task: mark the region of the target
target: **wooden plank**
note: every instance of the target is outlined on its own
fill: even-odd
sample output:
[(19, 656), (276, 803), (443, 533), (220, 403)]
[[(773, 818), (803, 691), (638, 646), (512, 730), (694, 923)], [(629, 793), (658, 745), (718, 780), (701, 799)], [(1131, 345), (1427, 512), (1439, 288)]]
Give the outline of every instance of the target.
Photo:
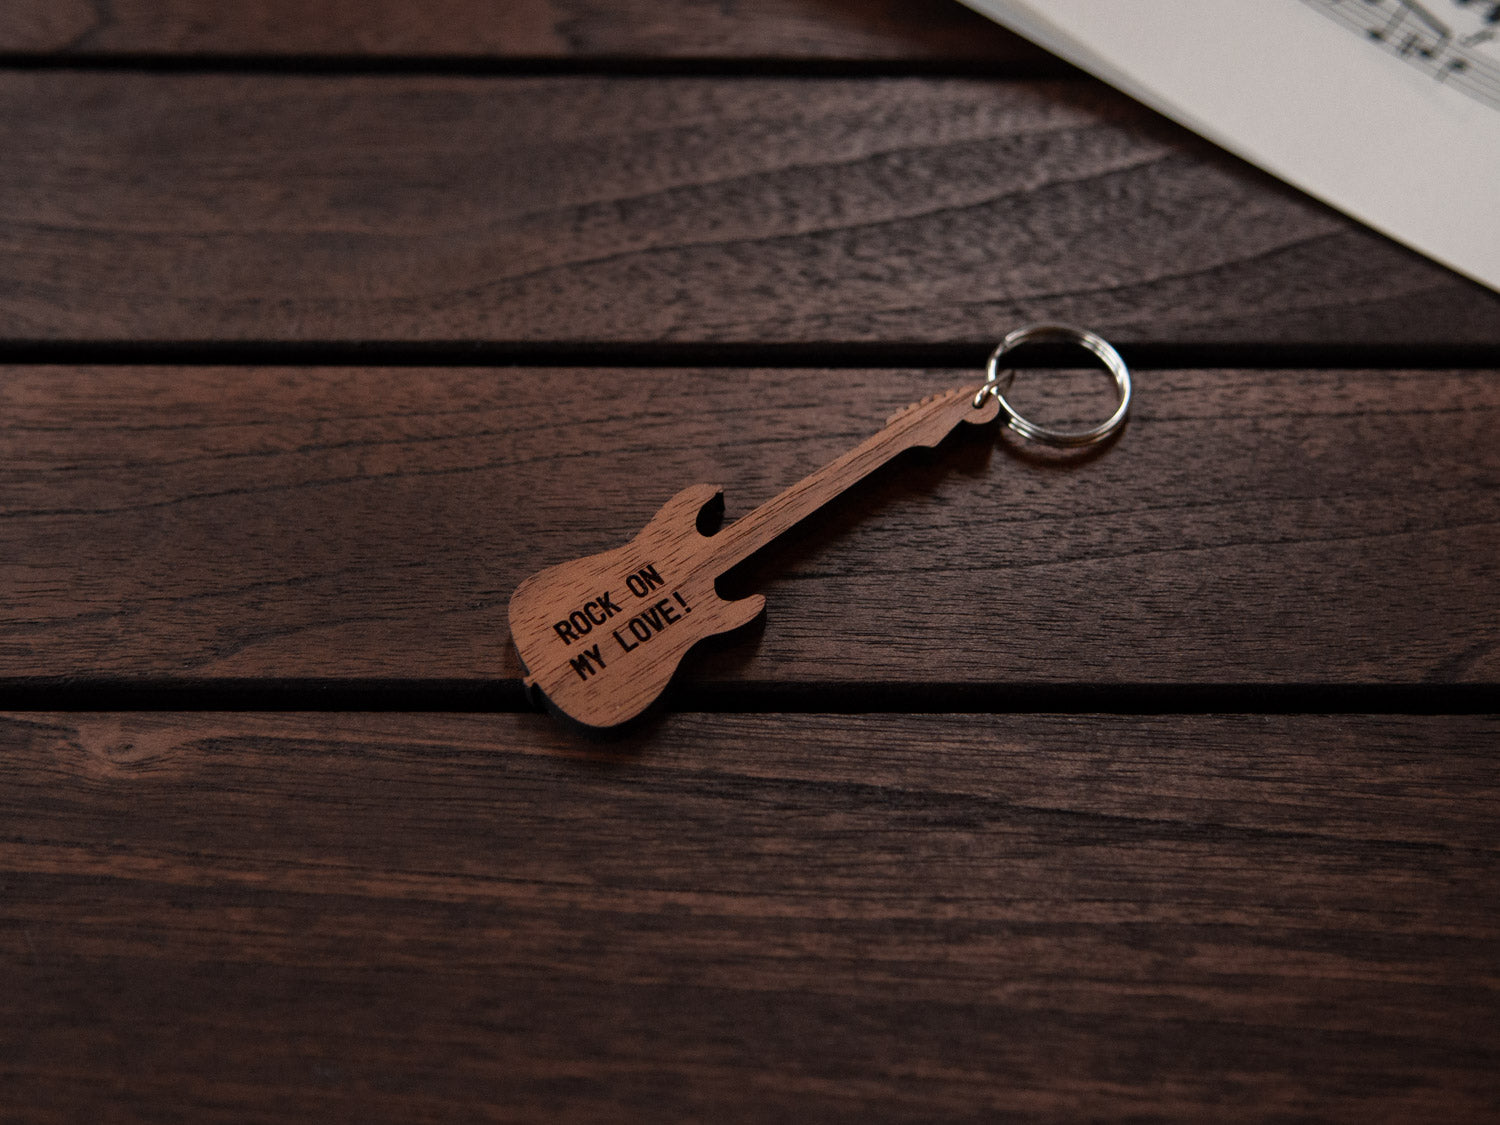
[(0, 1068), (9, 1112), (26, 1121), (280, 1120), (317, 1111), (335, 1120), (493, 1119), (924, 1120), (1020, 1113), (1035, 1119), (1491, 1121), (1500, 1103), (1500, 925), (1499, 782), (1495, 718), (674, 716), (634, 741), (585, 750), (542, 719), (512, 715), (10, 715), (0, 722)]
[(388, 0), (261, 0), (227, 6), (207, 0), (10, 0), (0, 12), (0, 51), (34, 54), (283, 55), (554, 59), (669, 58), (1037, 62), (1045, 54), (951, 0), (759, 0), (753, 5), (680, 0), (513, 0), (502, 5), (473, 0), (433, 0), (418, 8)]
[[(622, 544), (674, 493), (697, 482), (723, 485), (731, 520), (844, 451), (907, 402), (978, 376), (962, 372), (780, 370), (7, 367), (0, 375), (0, 676), (501, 678), (519, 675), (505, 614), (514, 586), (541, 567)], [(1500, 418), (1500, 382), (1491, 371), (1146, 371), (1137, 372), (1136, 412), (1117, 444), (1079, 462), (1035, 455), (989, 433), (893, 465), (729, 576), (724, 592), (768, 596), (765, 625), (688, 664), (691, 684), (1492, 684), (1500, 680)], [(1036, 417), (1062, 423), (1108, 403), (1107, 380), (1093, 373), (1031, 372), (1015, 394)]]
[(0, 229), (0, 341), (442, 341), (582, 344), (911, 342), (984, 344), (1023, 321), (1078, 322), (1126, 343), (1493, 345), (1500, 343), (1500, 299), (1213, 151), (1121, 97), (1089, 84), (960, 80), (512, 79), (35, 73), (0, 74), (0, 197), (11, 201)]

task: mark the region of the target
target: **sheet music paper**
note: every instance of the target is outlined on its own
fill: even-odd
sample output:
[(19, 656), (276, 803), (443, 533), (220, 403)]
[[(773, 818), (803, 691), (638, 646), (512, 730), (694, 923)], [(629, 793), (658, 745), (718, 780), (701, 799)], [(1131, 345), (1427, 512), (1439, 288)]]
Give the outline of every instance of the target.
[(1500, 0), (1014, 0), (963, 1), (1232, 151), (1396, 239), (1499, 291), (1500, 282)]

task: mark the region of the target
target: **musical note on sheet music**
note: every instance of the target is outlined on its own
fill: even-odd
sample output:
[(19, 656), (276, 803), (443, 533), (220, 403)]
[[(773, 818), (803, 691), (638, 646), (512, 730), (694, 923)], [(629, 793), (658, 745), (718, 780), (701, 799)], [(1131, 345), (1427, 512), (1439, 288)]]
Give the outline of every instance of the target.
[(1500, 0), (1450, 0), (1446, 5), (1416, 0), (1302, 0), (1306, 4), (1356, 32), (1394, 56), (1418, 68), (1443, 83), (1494, 109), (1500, 108)]

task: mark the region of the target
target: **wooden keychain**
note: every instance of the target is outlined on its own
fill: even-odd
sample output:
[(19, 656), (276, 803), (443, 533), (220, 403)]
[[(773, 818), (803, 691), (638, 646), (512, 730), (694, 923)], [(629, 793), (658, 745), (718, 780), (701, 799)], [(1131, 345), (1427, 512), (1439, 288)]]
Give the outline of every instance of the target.
[[(929, 396), (895, 413), (879, 432), (712, 536), (698, 531), (700, 512), (722, 502), (722, 489), (713, 485), (693, 485), (673, 496), (629, 543), (609, 551), (546, 568), (520, 583), (509, 603), (510, 630), (526, 673), (525, 685), (541, 692), (554, 709), (588, 727), (609, 728), (637, 717), (662, 695), (686, 652), (702, 639), (744, 626), (763, 613), (766, 599), (758, 594), (729, 602), (715, 590), (719, 577), (897, 455), (911, 448), (935, 446), (961, 424), (982, 425), (1002, 415), (1011, 429), (1028, 439), (1064, 448), (1098, 443), (1117, 431), (1126, 419), (1132, 395), (1130, 371), (1114, 348), (1094, 333), (1059, 324), (1025, 326), (1008, 334), (989, 359), (986, 382)], [(1106, 422), (1085, 431), (1059, 431), (1036, 425), (1019, 415), (1004, 398), (1015, 371), (999, 371), (999, 360), (1022, 344), (1062, 343), (1080, 346), (1101, 360), (1115, 381), (1118, 405)]]

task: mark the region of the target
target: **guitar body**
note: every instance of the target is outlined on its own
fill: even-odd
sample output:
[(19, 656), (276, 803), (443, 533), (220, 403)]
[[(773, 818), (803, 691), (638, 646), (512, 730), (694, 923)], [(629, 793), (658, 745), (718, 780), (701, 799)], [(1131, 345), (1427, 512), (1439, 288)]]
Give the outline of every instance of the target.
[(758, 595), (728, 602), (717, 594), (712, 538), (699, 532), (700, 513), (721, 499), (717, 486), (695, 485), (675, 495), (630, 542), (619, 548), (544, 569), (520, 584), (508, 607), (511, 632), (530, 684), (536, 686), (557, 709), (586, 726), (605, 728), (637, 717), (664, 692), (684, 655), (701, 639), (746, 625), (760, 615), (766, 602)]

